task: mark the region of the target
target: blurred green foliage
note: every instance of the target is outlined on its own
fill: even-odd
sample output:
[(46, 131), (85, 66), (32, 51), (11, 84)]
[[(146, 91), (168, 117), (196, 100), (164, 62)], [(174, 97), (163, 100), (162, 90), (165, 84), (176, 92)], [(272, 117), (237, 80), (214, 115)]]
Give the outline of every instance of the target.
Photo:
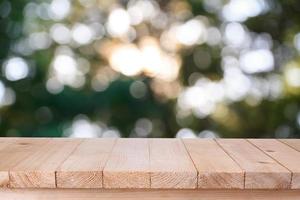
[[(168, 85), (180, 84), (180, 88), (175, 97), (169, 97), (156, 91), (153, 83), (155, 78), (143, 73), (132, 76), (127, 76), (116, 71), (104, 91), (97, 91), (91, 85), (93, 78), (101, 67), (110, 65), (109, 59), (96, 49), (96, 45), (109, 41), (137, 44), (145, 36), (159, 38), (171, 25), (159, 29), (154, 27), (148, 21), (133, 26), (137, 31), (147, 26), (147, 33), (137, 32), (136, 38), (130, 41), (125, 41), (119, 38), (115, 38), (106, 32), (100, 39), (96, 38), (88, 44), (79, 45), (73, 44), (60, 44), (52, 39), (46, 48), (26, 50), (26, 43), (22, 52), (22, 41), (35, 32), (42, 32), (50, 33), (50, 28), (56, 23), (61, 23), (71, 27), (78, 23), (90, 23), (92, 19), (105, 27), (108, 15), (116, 6), (128, 8), (128, 0), (112, 1), (85, 1), (92, 2), (93, 7), (84, 7), (78, 0), (71, 1), (70, 13), (62, 19), (52, 19), (37, 12), (46, 12), (40, 7), (50, 5), (52, 1), (26, 0), (0, 0), (0, 65), (2, 69), (0, 79), (4, 86), (0, 111), (0, 136), (52, 137), (69, 136), (80, 125), (88, 131), (94, 131), (97, 136), (116, 136), (119, 132), (121, 137), (175, 137), (179, 130), (185, 136), (197, 136), (200, 132), (200, 137), (300, 137), (300, 86), (290, 85), (286, 74), (292, 62), (294, 68), (300, 68), (300, 36), (297, 50), (297, 36), (300, 32), (300, 1), (292, 0), (267, 0), (262, 2), (269, 5), (267, 10), (239, 22), (231, 22), (220, 17), (223, 8), (231, 2), (220, 0), (207, 1), (193, 0), (183, 1), (177, 0), (157, 1), (155, 5), (169, 17), (168, 24), (183, 23), (198, 16), (206, 18), (201, 21), (207, 21), (207, 27), (216, 27), (221, 33), (222, 41), (215, 45), (211, 45), (206, 42), (190, 45), (182, 45), (176, 52), (180, 57), (182, 64), (177, 79)], [(224, 76), (224, 48), (229, 46), (225, 40), (225, 28), (230, 23), (238, 23), (243, 26), (249, 36), (253, 38), (253, 34), (266, 34), (267, 38), (271, 38), (272, 44), (270, 50), (274, 56), (274, 68), (263, 72), (253, 73), (242, 72), (248, 77), (268, 80), (269, 75), (274, 75), (281, 84), (282, 89), (280, 95), (273, 98), (265, 97), (260, 98), (246, 95), (236, 101), (218, 101), (215, 110), (204, 116), (200, 116), (192, 112), (188, 112), (181, 117), (182, 110), (178, 108), (179, 96), (188, 88), (194, 85), (193, 76), (198, 80), (205, 77), (211, 81), (221, 81)], [(89, 72), (84, 75), (85, 83), (78, 88), (65, 84), (62, 91), (52, 93), (46, 86), (57, 49), (62, 46), (68, 46), (73, 51), (76, 58), (82, 57), (90, 63)], [(7, 78), (5, 66), (11, 57), (20, 57), (27, 61), (29, 72), (27, 76), (13, 81)], [(141, 95), (137, 99), (129, 90), (136, 81), (142, 82), (144, 87)], [(4, 104), (8, 89), (12, 90), (13, 94), (9, 103)], [(28, 9), (30, 5), (40, 10), (30, 16)], [(234, 47), (236, 58), (246, 49)], [(213, 10), (209, 9), (215, 2), (222, 6)], [(195, 61), (198, 54), (201, 58), (200, 64)], [(83, 122), (75, 127), (76, 120)], [(297, 74), (292, 77), (297, 84), (297, 78)], [(84, 133), (80, 136), (91, 136)]]

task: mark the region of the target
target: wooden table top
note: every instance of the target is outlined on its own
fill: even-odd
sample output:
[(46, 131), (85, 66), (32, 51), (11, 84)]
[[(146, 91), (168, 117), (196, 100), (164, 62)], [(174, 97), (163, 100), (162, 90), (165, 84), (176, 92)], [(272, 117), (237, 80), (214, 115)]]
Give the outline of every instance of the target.
[(119, 188), (186, 189), (300, 189), (300, 139), (219, 139), (215, 140), (205, 139), (78, 139), (56, 138), (0, 138), (0, 187), (21, 188), (101, 188), (114, 189)]

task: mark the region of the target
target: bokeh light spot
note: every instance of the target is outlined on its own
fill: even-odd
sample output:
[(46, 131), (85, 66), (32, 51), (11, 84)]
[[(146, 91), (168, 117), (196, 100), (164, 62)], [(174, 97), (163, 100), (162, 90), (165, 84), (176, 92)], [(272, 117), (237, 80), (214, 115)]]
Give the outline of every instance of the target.
[(7, 60), (3, 66), (3, 70), (5, 75), (8, 80), (13, 81), (17, 81), (21, 79), (23, 79), (27, 77), (29, 73), (29, 68), (27, 63), (23, 58), (19, 57), (13, 57), (12, 59), (11, 57), (8, 61)]

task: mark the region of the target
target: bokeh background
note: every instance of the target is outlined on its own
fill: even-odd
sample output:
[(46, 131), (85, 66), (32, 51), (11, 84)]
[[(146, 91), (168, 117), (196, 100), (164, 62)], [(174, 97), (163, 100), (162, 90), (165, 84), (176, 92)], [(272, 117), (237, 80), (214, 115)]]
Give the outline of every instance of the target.
[(0, 136), (69, 137), (200, 137), (204, 138), (223, 137), (300, 137), (300, 1), (293, 0), (117, 0), (0, 0)]

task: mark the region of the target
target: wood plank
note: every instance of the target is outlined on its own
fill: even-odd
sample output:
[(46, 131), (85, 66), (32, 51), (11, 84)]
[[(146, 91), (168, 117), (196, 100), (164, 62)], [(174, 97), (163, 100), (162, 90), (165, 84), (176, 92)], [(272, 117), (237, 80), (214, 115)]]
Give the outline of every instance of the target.
[(149, 145), (147, 139), (118, 139), (114, 147), (105, 167), (103, 171), (103, 179), (105, 188), (150, 188), (149, 160)]
[(81, 139), (57, 139), (52, 139), (46, 144), (42, 146), (34, 153), (22, 161), (14, 167), (10, 169), (10, 186), (14, 188), (56, 188), (55, 172), (62, 163), (82, 141)]
[(3, 144), (2, 142), (2, 147), (0, 153), (0, 187), (7, 187), (9, 184), (9, 170), (27, 157), (32, 154), (41, 146), (50, 141), (48, 140), (50, 139), (45, 139), (33, 138), (35, 139), (27, 138), (21, 138), (23, 139), (18, 139), (14, 141), (12, 140), (6, 144), (5, 139), (0, 140), (5, 142)]
[(115, 142), (115, 139), (98, 139), (85, 139), (76, 149), (65, 161), (59, 168), (56, 173), (57, 185), (58, 188), (102, 188), (103, 176), (102, 177), (104, 167), (107, 161), (109, 155)]
[(221, 146), (241, 167), (245, 172), (245, 189), (282, 189), (290, 187), (291, 172), (282, 166), (246, 140), (238, 139), (219, 139), (215, 141), (217, 141)]
[(291, 147), (300, 152), (300, 139), (280, 139), (280, 141), (286, 144)]
[(299, 200), (300, 190), (225, 190), (221, 189), (213, 190), (142, 190), (144, 189), (136, 190), (129, 189), (131, 190), (120, 189), (116, 190), (112, 189), (56, 189), (7, 189), (3, 190), (0, 190), (1, 199), (10, 200), (81, 200), (120, 200), (118, 199), (127, 200), (197, 200)]
[(293, 189), (300, 189), (300, 152), (299, 152), (285, 144), (273, 139), (251, 139), (250, 142), (259, 148), (274, 159), (292, 172), (292, 176), (291, 187)]
[[(6, 187), (9, 181), (9, 176), (7, 171), (0, 171), (0, 187)], [(14, 142), (15, 142), (15, 139), (7, 138), (0, 138), (0, 152), (3, 148), (4, 149), (10, 145)]]
[(197, 188), (197, 171), (194, 166), (192, 161), (189, 156), (181, 140), (177, 139), (150, 139), (150, 159), (151, 181), (151, 188), (187, 188)]
[(198, 173), (198, 188), (207, 189), (215, 189), (219, 188), (224, 189), (244, 189), (244, 174), (243, 170), (239, 167), (233, 159), (226, 154), (223, 150), (214, 140), (210, 139), (184, 139), (183, 141), (197, 169)]
[(10, 145), (18, 139), (15, 138), (0, 138), (0, 152), (3, 148), (4, 149)]

